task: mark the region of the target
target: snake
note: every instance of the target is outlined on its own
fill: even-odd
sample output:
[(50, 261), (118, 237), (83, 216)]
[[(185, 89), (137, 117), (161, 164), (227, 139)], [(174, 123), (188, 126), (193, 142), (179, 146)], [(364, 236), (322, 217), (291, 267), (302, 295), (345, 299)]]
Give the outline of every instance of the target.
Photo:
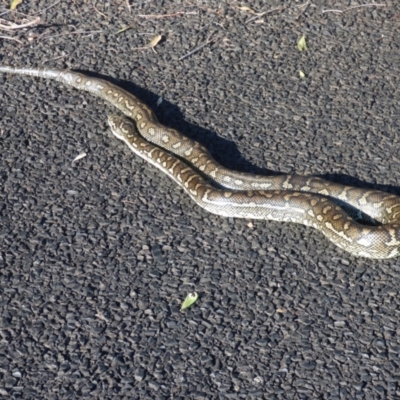
[(108, 123), (114, 136), (126, 143), (134, 153), (159, 169), (177, 183), (197, 205), (211, 213), (227, 217), (269, 220), (297, 223), (317, 229), (329, 240), (340, 248), (355, 256), (376, 259), (387, 259), (400, 256), (400, 196), (376, 190), (358, 188), (328, 181), (315, 176), (289, 175), (266, 176), (237, 171), (226, 168), (217, 162), (210, 153), (207, 148), (176, 130), (160, 123), (152, 110), (134, 95), (107, 80), (89, 76), (75, 71), (52, 68), (19, 68), (0, 66), (0, 72), (12, 74), (33, 76), (53, 80), (90, 93), (110, 103), (122, 112), (125, 116), (109, 115)]

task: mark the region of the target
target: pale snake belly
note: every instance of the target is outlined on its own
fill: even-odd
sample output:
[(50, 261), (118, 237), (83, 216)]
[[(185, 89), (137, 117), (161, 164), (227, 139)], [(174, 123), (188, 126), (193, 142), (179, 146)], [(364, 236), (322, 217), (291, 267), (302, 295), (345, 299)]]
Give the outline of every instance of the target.
[[(294, 222), (313, 227), (319, 230), (330, 240), (343, 249), (357, 256), (379, 259), (398, 257), (400, 250), (400, 197), (380, 191), (356, 188), (327, 181), (320, 178), (295, 175), (268, 176), (248, 174), (227, 169), (216, 162), (206, 148), (175, 130), (161, 125), (152, 110), (130, 93), (107, 81), (67, 70), (49, 69), (13, 68), (0, 66), (0, 72), (36, 76), (55, 80), (82, 90), (87, 91), (110, 102), (126, 115), (135, 121), (135, 125), (125, 118), (110, 116), (109, 121), (113, 134), (126, 142), (132, 151), (159, 168), (181, 186), (197, 204), (208, 211), (222, 216)], [(378, 226), (369, 226), (361, 224), (351, 217), (346, 209), (346, 204), (353, 210), (358, 210), (378, 223)], [(172, 154), (178, 155), (193, 166), (186, 163)], [(141, 138), (137, 133), (135, 128), (140, 132)]]

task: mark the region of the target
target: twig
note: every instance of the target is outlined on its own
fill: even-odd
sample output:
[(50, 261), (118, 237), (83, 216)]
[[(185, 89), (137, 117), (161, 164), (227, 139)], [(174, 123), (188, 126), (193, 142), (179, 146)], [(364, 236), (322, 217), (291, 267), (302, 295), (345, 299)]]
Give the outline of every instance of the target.
[(267, 13), (265, 12), (261, 12), (263, 13), (258, 13), (253, 17), (246, 21), (246, 24), (260, 17), (261, 17)]
[[(134, 28), (134, 26), (130, 25), (132, 26), (127, 26), (123, 28), (122, 28), (118, 31), (114, 34), (119, 34), (124, 32), (126, 31)], [(154, 35), (154, 31), (153, 33), (151, 32), (148, 33), (144, 32), (135, 32), (135, 35)]]
[(253, 17), (246, 21), (246, 24), (264, 15), (272, 13), (276, 11), (280, 11), (284, 8), (282, 7), (277, 7), (279, 8), (271, 9), (271, 10), (259, 13), (258, 13)]
[(135, 32), (135, 35), (154, 35), (154, 33), (148, 32), (150, 33), (140, 32)]
[(130, 9), (133, 6), (143, 6), (143, 5), (151, 2), (152, 1), (154, 0), (143, 0), (137, 3), (135, 3), (129, 4), (129, 0), (126, 0), (129, 5)]
[(96, 12), (97, 12), (101, 15), (107, 19), (108, 19), (110, 18), (103, 13), (98, 10), (94, 4), (92, 5)]
[(131, 6), (129, 2), (129, 0), (126, 0), (126, 4), (128, 9), (128, 13), (131, 14)]
[(388, 5), (384, 4), (370, 3), (371, 4), (358, 5), (349, 7), (344, 10), (344, 12), (354, 9), (365, 7), (377, 6), (378, 7), (384, 7)]
[(165, 18), (174, 17), (182, 15), (196, 15), (199, 13), (194, 11), (192, 12), (188, 12), (178, 11), (178, 12), (171, 14), (162, 14), (146, 15), (138, 14), (138, 18), (139, 17), (150, 19), (152, 18), (157, 19)]
[(366, 7), (385, 7), (388, 5), (384, 4), (374, 3), (370, 3), (368, 4), (358, 5), (349, 7), (343, 10), (334, 10), (336, 9), (328, 10), (322, 10), (322, 13), (332, 12), (337, 13), (345, 13), (345, 12), (359, 8)]
[(39, 18), (41, 17), (37, 17), (37, 18), (24, 24), (15, 24), (9, 21), (3, 20), (2, 18), (2, 21), (4, 21), (10, 24), (9, 26), (1, 24), (0, 25), (0, 29), (1, 29), (9, 31), (23, 28), (31, 26), (39, 23), (41, 19)]
[(54, 61), (65, 57), (70, 56), (70, 54), (67, 54), (60, 56), (44, 60), (43, 62), (42, 60), (42, 64), (46, 63), (50, 61)]
[(344, 12), (340, 10), (331, 9), (329, 10), (322, 10), (322, 13), (326, 13), (330, 12), (343, 14), (342, 13)]
[(310, 4), (310, 1), (307, 1), (305, 4), (297, 6), (297, 7), (302, 10), (300, 12), (296, 18), (297, 21), (306, 10)]
[[(213, 21), (215, 20), (211, 20), (211, 22), (203, 26), (193, 37), (194, 37), (198, 36), (201, 32), (215, 22)], [(222, 27), (224, 29), (221, 25), (218, 26)]]
[(24, 43), (21, 41), (15, 38), (6, 36), (0, 36), (0, 38), (5, 39), (12, 40), (17, 42), (23, 45)]
[(199, 51), (200, 50), (210, 43), (214, 41), (215, 40), (211, 38), (212, 34), (211, 34), (209, 38), (206, 42), (194, 49), (185, 55), (178, 59), (180, 61)]

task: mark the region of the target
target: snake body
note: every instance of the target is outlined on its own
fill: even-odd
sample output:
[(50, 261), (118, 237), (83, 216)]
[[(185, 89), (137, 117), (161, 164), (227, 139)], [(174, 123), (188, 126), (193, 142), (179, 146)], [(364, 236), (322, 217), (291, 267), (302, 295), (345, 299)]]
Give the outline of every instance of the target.
[[(392, 258), (400, 254), (400, 197), (379, 191), (361, 189), (330, 182), (317, 177), (308, 177), (296, 175), (267, 176), (251, 174), (230, 170), (217, 163), (205, 147), (178, 132), (159, 123), (153, 111), (133, 95), (110, 82), (68, 70), (46, 68), (16, 68), (0, 66), (0, 72), (33, 76), (51, 79), (90, 93), (111, 103), (126, 115), (134, 120), (135, 124), (125, 118), (114, 116), (108, 117), (112, 132), (129, 146), (131, 150), (160, 169), (180, 185), (197, 204), (208, 211), (222, 216), (294, 222), (313, 227), (319, 230), (330, 240), (343, 249), (357, 256), (379, 259)], [(351, 217), (358, 218), (362, 213), (380, 225), (367, 227)]]

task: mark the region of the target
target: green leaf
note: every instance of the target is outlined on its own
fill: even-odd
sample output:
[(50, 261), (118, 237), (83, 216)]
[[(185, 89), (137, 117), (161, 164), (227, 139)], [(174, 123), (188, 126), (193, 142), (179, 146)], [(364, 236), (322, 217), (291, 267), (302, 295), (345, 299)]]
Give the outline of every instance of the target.
[(307, 50), (306, 37), (304, 34), (300, 39), (297, 44), (297, 47), (300, 52), (304, 50)]
[(18, 5), (22, 3), (23, 0), (12, 0), (10, 6), (10, 10), (14, 10)]
[(299, 70), (299, 74), (300, 78), (305, 78), (305, 73), (303, 71)]
[(189, 307), (196, 302), (198, 298), (198, 294), (195, 292), (193, 293), (189, 293), (186, 297), (181, 307), (181, 311)]

